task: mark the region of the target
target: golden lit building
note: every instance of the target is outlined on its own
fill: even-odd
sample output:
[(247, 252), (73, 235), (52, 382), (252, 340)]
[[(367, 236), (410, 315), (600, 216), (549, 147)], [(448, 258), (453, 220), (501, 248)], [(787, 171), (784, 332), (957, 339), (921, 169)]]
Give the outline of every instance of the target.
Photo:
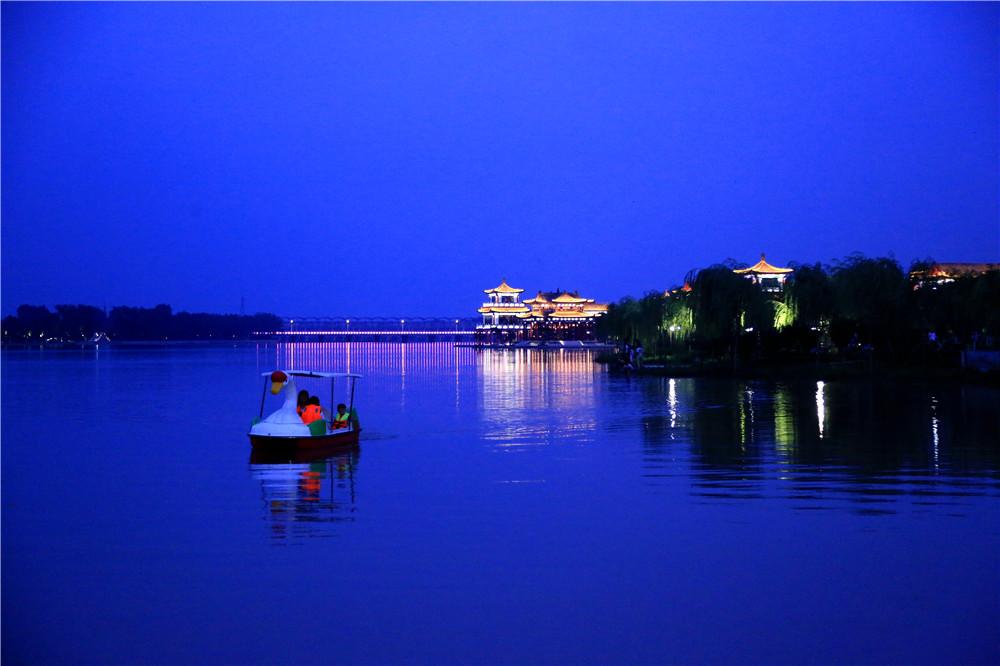
[(512, 288), (504, 280), (499, 286), (485, 291), (490, 299), (477, 310), (483, 317), (483, 323), (476, 328), (485, 333), (501, 334), (505, 338), (556, 339), (589, 339), (593, 337), (593, 324), (597, 318), (607, 313), (609, 305), (579, 296), (578, 292), (538, 292), (534, 298), (519, 301), (523, 289)]
[(761, 287), (763, 291), (775, 294), (782, 294), (785, 280), (795, 271), (790, 268), (780, 268), (767, 263), (763, 252), (760, 261), (752, 266), (744, 269), (734, 269), (734, 273), (743, 275)]
[(553, 292), (547, 293), (539, 291), (534, 298), (525, 300), (524, 304), (530, 306), (530, 311), (517, 316), (525, 322), (528, 331), (528, 337), (536, 339), (588, 339), (593, 337), (593, 325), (596, 319), (608, 312), (608, 305), (591, 299), (579, 296), (578, 292)]
[(530, 312), (529, 308), (519, 302), (520, 294), (525, 290), (512, 287), (504, 279), (499, 286), (484, 291), (488, 298), (478, 310), (483, 317), (483, 323), (476, 328), (494, 330), (519, 330), (524, 328), (523, 324), (518, 317)]

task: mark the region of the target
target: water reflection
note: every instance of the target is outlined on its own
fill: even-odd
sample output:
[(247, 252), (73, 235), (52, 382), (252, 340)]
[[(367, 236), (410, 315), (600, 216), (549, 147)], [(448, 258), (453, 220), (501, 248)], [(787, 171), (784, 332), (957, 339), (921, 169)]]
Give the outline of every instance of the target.
[(252, 457), (250, 467), (253, 478), (259, 482), (266, 520), (270, 527), (272, 539), (286, 541), (302, 537), (327, 537), (335, 535), (334, 526), (340, 523), (353, 521), (356, 505), (355, 472), (360, 454), (358, 448), (353, 450), (319, 460), (294, 462), (271, 462), (259, 456)]
[(887, 389), (874, 385), (823, 383), (800, 385), (776, 383), (697, 380), (670, 380), (659, 386), (663, 416), (647, 416), (641, 419), (645, 445), (644, 476), (654, 484), (684, 473), (674, 455), (663, 455), (666, 443), (689, 442), (691, 494), (707, 501), (734, 501), (752, 498), (783, 498), (795, 509), (845, 508), (863, 515), (897, 513), (903, 505), (949, 504), (961, 508), (963, 496), (998, 494), (1000, 473), (1000, 421), (995, 408), (995, 390), (955, 386), (946, 390), (899, 386)]
[(817, 382), (816, 399), (816, 403), (818, 430), (818, 435), (821, 440), (823, 437), (826, 417), (825, 396), (825, 384), (822, 380)]
[(584, 442), (592, 440), (598, 424), (598, 409), (595, 394), (595, 379), (605, 373), (604, 367), (594, 363), (592, 351), (571, 350), (487, 350), (481, 352), (478, 367), (480, 385), (481, 413), (485, 425), (483, 437), (499, 449), (510, 450), (555, 443), (560, 439)]

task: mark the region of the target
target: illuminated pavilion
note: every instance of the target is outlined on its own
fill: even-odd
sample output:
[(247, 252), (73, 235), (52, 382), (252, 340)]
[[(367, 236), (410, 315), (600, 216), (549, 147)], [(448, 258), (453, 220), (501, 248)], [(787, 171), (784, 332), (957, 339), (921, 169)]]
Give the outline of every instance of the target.
[(483, 317), (483, 324), (476, 328), (485, 333), (492, 333), (498, 337), (509, 339), (554, 339), (571, 340), (592, 339), (594, 321), (608, 312), (608, 305), (589, 298), (581, 297), (578, 292), (538, 292), (535, 297), (520, 302), (520, 295), (524, 290), (510, 287), (504, 279), (498, 287), (484, 291), (491, 299), (477, 310)]
[(766, 261), (764, 253), (762, 253), (760, 261), (749, 268), (739, 269), (734, 269), (734, 273), (743, 275), (761, 287), (762, 291), (777, 295), (782, 294), (785, 280), (795, 271), (790, 268), (784, 268), (773, 266)]
[(483, 322), (477, 329), (498, 332), (520, 332), (524, 327), (518, 316), (531, 312), (529, 308), (520, 302), (520, 294), (525, 290), (512, 287), (504, 279), (499, 286), (484, 291), (488, 298), (478, 310), (483, 317)]

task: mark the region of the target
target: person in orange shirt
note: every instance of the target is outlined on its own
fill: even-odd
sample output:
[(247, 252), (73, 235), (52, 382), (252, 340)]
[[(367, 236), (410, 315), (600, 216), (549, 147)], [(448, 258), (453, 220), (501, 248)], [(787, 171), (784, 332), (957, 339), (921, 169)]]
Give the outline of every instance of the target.
[(323, 416), (319, 398), (315, 396), (312, 396), (302, 411), (301, 416), (303, 423), (308, 425), (315, 421), (322, 419)]

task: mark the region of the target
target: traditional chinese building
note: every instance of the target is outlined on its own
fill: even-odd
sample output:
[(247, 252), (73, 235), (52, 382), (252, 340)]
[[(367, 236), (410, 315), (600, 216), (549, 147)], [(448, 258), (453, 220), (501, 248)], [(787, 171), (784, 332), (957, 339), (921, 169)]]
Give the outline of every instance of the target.
[(498, 331), (519, 331), (523, 328), (523, 324), (518, 317), (529, 312), (529, 308), (520, 302), (520, 294), (525, 290), (518, 288), (514, 288), (507, 284), (506, 280), (502, 280), (499, 286), (484, 291), (488, 299), (477, 311), (483, 316), (482, 325), (476, 328), (487, 330)]
[(912, 271), (909, 275), (915, 289), (927, 286), (932, 286), (949, 283), (963, 277), (975, 277), (991, 271), (1000, 271), (1000, 263), (935, 263), (925, 269)]
[(766, 262), (765, 256), (762, 252), (760, 261), (749, 268), (739, 269), (734, 269), (734, 273), (743, 275), (761, 287), (763, 291), (779, 296), (783, 293), (784, 282), (794, 271), (793, 269), (777, 267)]
[(607, 313), (608, 305), (580, 296), (578, 292), (538, 292), (534, 298), (519, 301), (523, 290), (512, 288), (504, 280), (498, 287), (484, 291), (491, 299), (478, 309), (484, 321), (477, 329), (499, 339), (554, 339), (577, 340), (594, 338), (594, 320)]

